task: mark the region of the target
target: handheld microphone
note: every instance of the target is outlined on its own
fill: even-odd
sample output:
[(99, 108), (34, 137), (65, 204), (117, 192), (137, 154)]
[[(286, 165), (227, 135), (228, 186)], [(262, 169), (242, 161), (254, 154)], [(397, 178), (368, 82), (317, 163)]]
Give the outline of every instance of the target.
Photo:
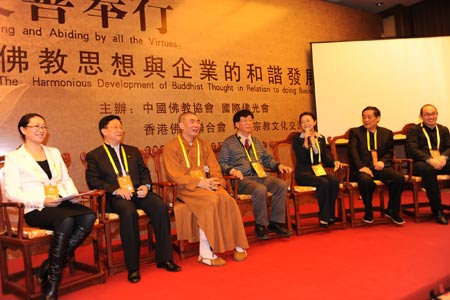
[(209, 168), (206, 164), (203, 168), (203, 169), (205, 173), (207, 178), (211, 178), (211, 176), (209, 172), (210, 172)]
[[(211, 178), (209, 167), (205, 165), (203, 168), (204, 171), (207, 178)], [(217, 186), (214, 186), (213, 184), (212, 190), (215, 191), (217, 190)]]

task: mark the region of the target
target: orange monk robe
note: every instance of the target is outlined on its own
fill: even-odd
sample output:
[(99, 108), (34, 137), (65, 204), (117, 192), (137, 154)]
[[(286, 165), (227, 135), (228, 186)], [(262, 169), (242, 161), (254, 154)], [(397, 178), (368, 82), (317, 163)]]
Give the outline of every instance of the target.
[[(177, 184), (178, 197), (186, 204), (187, 209), (177, 209), (180, 205), (175, 205), (175, 216), (178, 240), (199, 241), (198, 225), (203, 230), (214, 252), (219, 253), (232, 250), (237, 246), (246, 249), (248, 244), (240, 211), (235, 201), (223, 187), (225, 183), (217, 160), (209, 144), (199, 139), (200, 151), (200, 165), (198, 165), (198, 149), (196, 140), (190, 145), (186, 140), (182, 138), (189, 162), (190, 170), (184, 156), (178, 137), (164, 146), (163, 159), (168, 178)], [(204, 165), (209, 167), (211, 177), (219, 178), (221, 185), (217, 191), (212, 191), (197, 187), (200, 179), (190, 175), (191, 170), (203, 170)]]

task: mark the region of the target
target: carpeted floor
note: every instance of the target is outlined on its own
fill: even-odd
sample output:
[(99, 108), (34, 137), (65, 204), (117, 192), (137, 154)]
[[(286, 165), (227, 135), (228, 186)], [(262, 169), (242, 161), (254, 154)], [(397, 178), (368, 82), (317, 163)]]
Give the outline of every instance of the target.
[[(406, 223), (402, 228), (391, 223), (382, 225), (370, 225), (358, 228), (323, 232), (253, 243), (250, 246), (248, 259), (240, 263), (233, 261), (231, 253), (223, 255), (227, 262), (225, 267), (209, 267), (199, 264), (194, 256), (182, 261), (176, 255), (176, 262), (184, 269), (180, 273), (170, 273), (156, 268), (154, 264), (141, 266), (142, 281), (137, 284), (128, 284), (126, 271), (109, 277), (106, 283), (61, 296), (63, 300), (93, 299), (97, 300), (126, 299), (306, 299), (311, 300), (322, 299), (396, 299), (426, 300), (430, 290), (439, 286), (450, 287), (450, 261), (449, 257), (450, 239), (450, 226), (439, 225), (433, 221), (416, 223), (411, 218), (405, 217)], [(2, 299), (18, 299), (11, 295), (2, 295)], [(87, 251), (83, 247), (80, 252)]]

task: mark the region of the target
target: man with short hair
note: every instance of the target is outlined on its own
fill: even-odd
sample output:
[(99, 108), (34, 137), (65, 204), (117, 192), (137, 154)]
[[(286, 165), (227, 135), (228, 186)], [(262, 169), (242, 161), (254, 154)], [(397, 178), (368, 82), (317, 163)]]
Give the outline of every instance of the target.
[(350, 129), (348, 146), (349, 152), (351, 176), (351, 180), (357, 181), (360, 193), (365, 207), (364, 222), (369, 223), (373, 223), (373, 212), (372, 201), (373, 193), (376, 187), (374, 180), (380, 180), (388, 187), (389, 195), (389, 202), (386, 214), (395, 224), (400, 225), (406, 223), (400, 214), (401, 196), (404, 179), (403, 175), (399, 172), (393, 169), (392, 163), (394, 148), (393, 132), (386, 128), (378, 126), (381, 117), (381, 113), (379, 109), (373, 106), (368, 106), (362, 110), (362, 126)]
[[(274, 232), (283, 237), (288, 237), (293, 233), (285, 228), (286, 218), (286, 209), (287, 182), (269, 174), (265, 174), (264, 168), (266, 168), (283, 173), (292, 173), (292, 168), (288, 167), (273, 159), (264, 146), (262, 142), (251, 134), (253, 130), (253, 113), (248, 110), (241, 110), (234, 114), (233, 118), (233, 122), (237, 132), (224, 141), (220, 152), (219, 163), (223, 173), (235, 176), (239, 179), (238, 186), (238, 192), (241, 194), (250, 194), (252, 199), (252, 203), (255, 219), (255, 233), (257, 237), (262, 240), (269, 240), (268, 230)], [(268, 219), (266, 199), (267, 192), (272, 192), (271, 211), (270, 220)]]
[(440, 189), (438, 184), (437, 175), (442, 174), (450, 174), (450, 165), (449, 161), (450, 151), (450, 137), (449, 128), (437, 123), (438, 115), (437, 108), (431, 104), (425, 104), (420, 110), (419, 116), (422, 122), (413, 126), (407, 131), (406, 142), (408, 154), (414, 161), (414, 165), (413, 174), (422, 177), (422, 185), (426, 191), (434, 217), (439, 224), (447, 225), (448, 221), (442, 210)]
[(228, 193), (224, 188), (225, 182), (215, 156), (209, 143), (198, 138), (201, 127), (200, 120), (197, 115), (191, 112), (187, 112), (179, 115), (179, 127), (182, 133), (164, 146), (163, 161), (169, 178), (177, 184), (177, 194), (179, 199), (184, 202), (188, 209), (180, 212), (175, 205), (175, 216), (178, 240), (199, 241), (199, 262), (209, 266), (223, 266), (227, 262), (216, 254), (234, 250), (233, 259), (240, 262), (246, 259), (248, 244), (240, 211), (235, 200)]
[(129, 145), (122, 144), (124, 133), (120, 117), (115, 115), (109, 115), (102, 118), (99, 122), (99, 130), (103, 140), (103, 144), (95, 149), (87, 153), (86, 158), (87, 163), (86, 180), (90, 189), (102, 189), (106, 191), (107, 211), (118, 214), (120, 218), (120, 233), (124, 254), (125, 262), (128, 272), (128, 279), (132, 284), (140, 281), (139, 265), (140, 247), (140, 238), (137, 209), (142, 209), (150, 217), (155, 234), (156, 240), (155, 258), (158, 268), (163, 268), (171, 272), (181, 271), (180, 267), (173, 262), (170, 227), (170, 220), (167, 207), (159, 196), (152, 192), (152, 183), (149, 171), (143, 160), (141, 153), (137, 148)]

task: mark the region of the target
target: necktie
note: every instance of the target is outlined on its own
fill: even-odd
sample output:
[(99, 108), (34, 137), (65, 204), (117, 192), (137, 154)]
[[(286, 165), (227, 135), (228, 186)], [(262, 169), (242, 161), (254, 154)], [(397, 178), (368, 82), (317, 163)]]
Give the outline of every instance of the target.
[(244, 145), (247, 150), (251, 149), (250, 148), (249, 139), (247, 138), (246, 137)]

